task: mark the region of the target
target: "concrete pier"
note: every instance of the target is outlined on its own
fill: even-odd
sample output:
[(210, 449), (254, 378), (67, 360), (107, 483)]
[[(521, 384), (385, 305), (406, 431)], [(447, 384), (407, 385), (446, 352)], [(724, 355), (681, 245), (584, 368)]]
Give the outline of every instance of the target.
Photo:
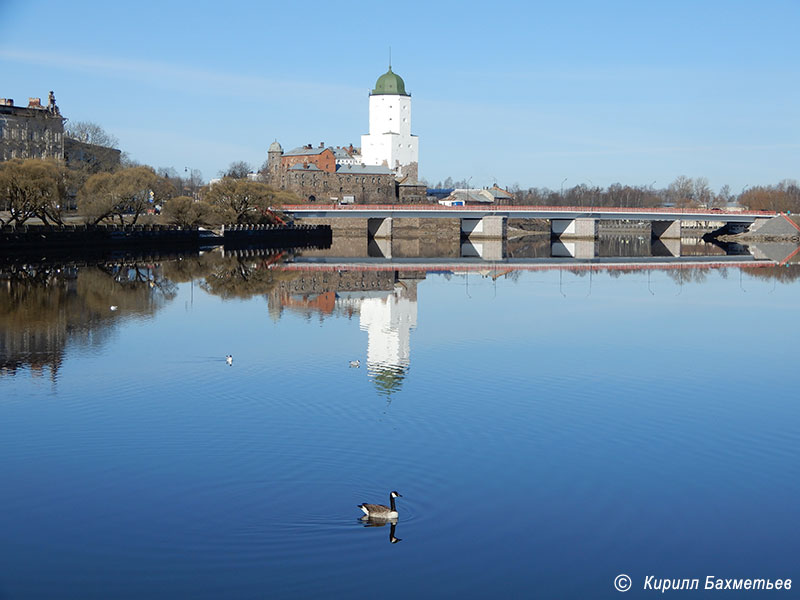
[(555, 258), (567, 258), (590, 259), (597, 257), (595, 239), (585, 238), (571, 238), (569, 239), (558, 239), (553, 241), (551, 245), (551, 256)]
[(682, 243), (680, 238), (655, 238), (651, 244), (651, 255), (655, 257), (680, 257)]
[(585, 238), (595, 238), (597, 233), (597, 219), (591, 218), (577, 218), (573, 219), (551, 219), (551, 234), (556, 237)]
[(487, 216), (477, 219), (461, 218), (461, 233), (471, 238), (505, 238), (507, 231), (507, 219), (503, 216)]
[(385, 218), (372, 218), (368, 219), (367, 224), (368, 234), (374, 238), (392, 239), (392, 222), (393, 220), (390, 216)]
[(662, 221), (656, 220), (652, 220), (651, 237), (659, 239), (681, 239), (681, 226), (682, 224), (680, 220), (666, 220)]
[(469, 238), (461, 243), (461, 257), (467, 258), (472, 257), (479, 258), (489, 261), (500, 261), (504, 260), (506, 256), (505, 245), (505, 240), (499, 238), (478, 240), (473, 238)]

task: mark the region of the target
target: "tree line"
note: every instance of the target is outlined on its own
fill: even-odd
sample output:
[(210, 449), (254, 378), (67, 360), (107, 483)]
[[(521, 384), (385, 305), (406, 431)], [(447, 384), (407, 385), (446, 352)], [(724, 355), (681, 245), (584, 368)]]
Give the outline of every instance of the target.
[[(670, 206), (681, 208), (724, 208), (733, 202), (746, 209), (759, 210), (800, 212), (800, 187), (796, 180), (784, 180), (775, 185), (751, 186), (736, 196), (726, 184), (716, 194), (710, 187), (707, 179), (703, 177), (692, 178), (680, 175), (665, 188), (616, 183), (604, 188), (593, 185), (581, 184), (559, 190), (536, 187), (522, 189), (516, 184), (507, 189), (512, 198), (502, 203), (515, 205), (579, 206), (642, 208)], [(437, 183), (434, 188), (445, 189), (467, 187), (467, 181), (455, 181), (449, 177), (442, 182)]]

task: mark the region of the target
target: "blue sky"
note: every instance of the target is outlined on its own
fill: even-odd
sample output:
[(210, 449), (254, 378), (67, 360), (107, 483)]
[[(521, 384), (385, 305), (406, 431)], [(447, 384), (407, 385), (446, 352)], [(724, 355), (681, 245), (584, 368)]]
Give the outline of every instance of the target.
[(799, 1), (509, 2), (312, 2), (72, 2), (0, 0), (0, 95), (23, 105), (29, 96), (45, 98), (52, 88), (63, 114), (71, 120), (93, 120), (117, 137), (133, 159), (158, 167), (197, 168), (207, 180), (236, 159), (260, 166), (274, 138), (288, 149), (302, 144), (357, 145), (368, 127), (368, 91), (386, 69), (391, 45), (393, 66), (412, 95), (412, 131), (420, 137), (420, 175), (432, 183), (450, 176), (478, 185), (498, 184), (557, 188), (581, 184), (606, 186), (616, 182), (664, 187), (677, 176), (707, 177), (715, 190), (727, 182), (735, 193), (744, 187), (800, 177), (800, 50), (796, 40), (800, 16)]

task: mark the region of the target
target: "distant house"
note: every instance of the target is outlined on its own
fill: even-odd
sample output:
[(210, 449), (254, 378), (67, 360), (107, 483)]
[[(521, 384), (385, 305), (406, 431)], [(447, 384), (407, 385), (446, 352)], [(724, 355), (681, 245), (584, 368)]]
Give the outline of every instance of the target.
[(487, 190), (494, 198), (496, 204), (506, 204), (514, 199), (513, 194), (512, 194), (506, 190), (501, 188), (495, 184)]
[(480, 205), (489, 205), (495, 203), (495, 198), (487, 189), (454, 189), (449, 196), (439, 201), (440, 204), (447, 206)]

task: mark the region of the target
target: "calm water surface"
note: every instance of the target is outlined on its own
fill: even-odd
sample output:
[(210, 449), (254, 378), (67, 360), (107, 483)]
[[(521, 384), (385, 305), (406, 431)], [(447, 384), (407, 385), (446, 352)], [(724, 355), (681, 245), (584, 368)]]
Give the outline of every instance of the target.
[[(797, 388), (798, 267), (609, 271), (287, 271), (261, 259), (191, 260), (121, 267), (90, 266), (35, 273), (18, 271), (0, 280), (0, 477), (0, 598), (616, 598), (613, 579), (622, 572), (634, 578), (629, 598), (659, 594), (641, 589), (645, 577), (731, 577), (794, 578), (799, 586), (800, 419)], [(390, 489), (401, 493), (397, 526), (369, 526), (359, 520), (361, 502), (387, 503)]]

